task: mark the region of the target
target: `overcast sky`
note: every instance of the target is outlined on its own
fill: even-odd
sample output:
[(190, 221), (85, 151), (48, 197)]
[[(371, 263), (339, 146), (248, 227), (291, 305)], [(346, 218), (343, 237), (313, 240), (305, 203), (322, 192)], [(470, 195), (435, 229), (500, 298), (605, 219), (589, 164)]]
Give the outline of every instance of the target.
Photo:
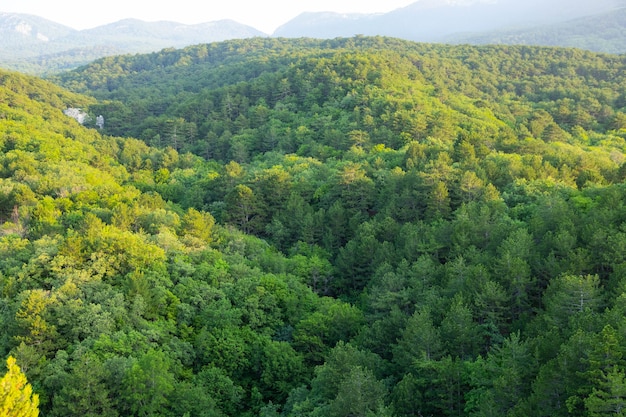
[(266, 33), (270, 34), (279, 26), (305, 11), (330, 11), (344, 13), (358, 12), (363, 13), (387, 12), (411, 4), (417, 0), (244, 0), (220, 0), (216, 1), (180, 0), (161, 1), (109, 0), (104, 1), (84, 0), (0, 0), (0, 12), (23, 13), (34, 14), (76, 29), (86, 29), (128, 18), (135, 18), (147, 21), (168, 20), (188, 24), (203, 23), (223, 19), (232, 19), (238, 22), (252, 26)]

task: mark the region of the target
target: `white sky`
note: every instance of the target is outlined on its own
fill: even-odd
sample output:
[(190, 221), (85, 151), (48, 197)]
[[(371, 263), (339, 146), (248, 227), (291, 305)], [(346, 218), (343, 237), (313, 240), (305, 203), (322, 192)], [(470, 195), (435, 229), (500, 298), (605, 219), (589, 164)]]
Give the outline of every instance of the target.
[(147, 1), (125, 0), (107, 0), (103, 1), (85, 0), (0, 0), (0, 12), (33, 14), (76, 29), (86, 29), (128, 18), (135, 18), (147, 21), (167, 20), (187, 24), (203, 23), (223, 19), (232, 19), (240, 23), (249, 25), (270, 35), (279, 26), (303, 12), (328, 11), (343, 13), (355, 12), (364, 13), (386, 12), (408, 5), (418, 0), (233, 0), (157, 0)]

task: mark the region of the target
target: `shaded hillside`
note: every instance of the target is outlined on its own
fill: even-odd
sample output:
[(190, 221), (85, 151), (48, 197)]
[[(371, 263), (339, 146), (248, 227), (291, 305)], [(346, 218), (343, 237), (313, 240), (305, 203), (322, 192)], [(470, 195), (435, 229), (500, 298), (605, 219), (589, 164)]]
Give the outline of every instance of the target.
[[(54, 80), (88, 96), (79, 96), (37, 79), (3, 73), (0, 89), (0, 213), (3, 221), (0, 254), (0, 351), (15, 357), (40, 397), (42, 414), (49, 416), (333, 416), (596, 416), (626, 405), (621, 389), (626, 375), (625, 260), (626, 234), (626, 124), (625, 69), (622, 57), (558, 48), (441, 46), (382, 38), (359, 37), (329, 41), (269, 39), (231, 41), (143, 55), (105, 58)], [(62, 114), (65, 107), (82, 108), (92, 116), (83, 126)], [(103, 128), (89, 129), (101, 114)]]

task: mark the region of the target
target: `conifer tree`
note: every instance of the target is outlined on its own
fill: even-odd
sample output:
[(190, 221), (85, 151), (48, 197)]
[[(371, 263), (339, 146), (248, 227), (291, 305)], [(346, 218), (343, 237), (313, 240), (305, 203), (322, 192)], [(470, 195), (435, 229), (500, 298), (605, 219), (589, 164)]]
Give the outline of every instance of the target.
[(39, 402), (39, 396), (32, 393), (32, 386), (27, 382), (27, 378), (22, 372), (16, 363), (16, 359), (11, 356), (7, 360), (8, 371), (0, 381), (0, 415), (6, 417), (36, 417), (40, 414), (38, 408)]

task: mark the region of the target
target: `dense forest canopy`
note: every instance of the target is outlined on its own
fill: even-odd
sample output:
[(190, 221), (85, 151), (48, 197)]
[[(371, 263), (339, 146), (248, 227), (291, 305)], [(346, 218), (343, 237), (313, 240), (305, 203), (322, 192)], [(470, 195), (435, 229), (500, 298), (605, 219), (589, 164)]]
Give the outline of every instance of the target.
[[(624, 305), (626, 294), (626, 84), (625, 57), (568, 49), (515, 46), (441, 46), (381, 38), (356, 37), (329, 41), (258, 39), (202, 45), (144, 55), (106, 58), (47, 82), (13, 73), (0, 73), (0, 328), (0, 353), (13, 356), (32, 385), (44, 416), (517, 416), (614, 415), (626, 405), (626, 325)], [(68, 108), (83, 108), (90, 116), (83, 126), (62, 113)]]

